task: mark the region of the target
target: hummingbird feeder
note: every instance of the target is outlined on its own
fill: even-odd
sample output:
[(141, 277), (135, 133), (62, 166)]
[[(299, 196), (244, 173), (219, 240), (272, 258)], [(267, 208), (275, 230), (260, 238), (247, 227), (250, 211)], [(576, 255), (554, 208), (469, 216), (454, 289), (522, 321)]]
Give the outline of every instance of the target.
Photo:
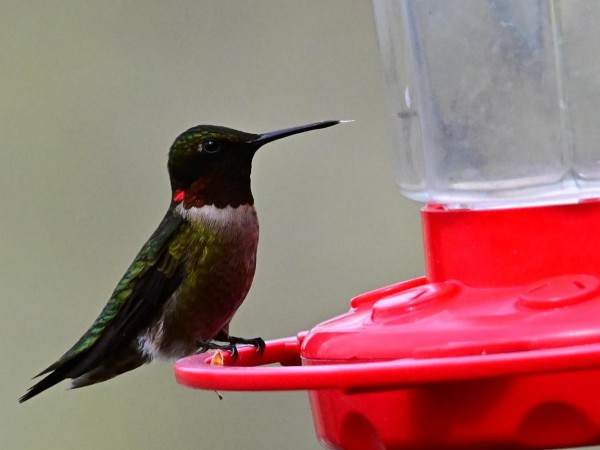
[[(373, 4), (396, 141), (397, 179), (402, 194), (425, 203), (422, 213), (427, 274), (352, 298), (349, 311), (295, 337), (268, 342), (265, 353), (259, 357), (253, 348), (241, 348), (236, 362), (226, 357), (223, 364), (211, 365), (211, 356), (199, 355), (177, 361), (174, 372), (179, 383), (194, 388), (225, 390), (308, 390), (317, 436), (330, 449), (548, 449), (600, 444), (600, 145), (600, 59), (593, 57), (600, 38), (600, 3), (596, 0), (373, 0)], [(283, 367), (254, 367), (279, 362)]]

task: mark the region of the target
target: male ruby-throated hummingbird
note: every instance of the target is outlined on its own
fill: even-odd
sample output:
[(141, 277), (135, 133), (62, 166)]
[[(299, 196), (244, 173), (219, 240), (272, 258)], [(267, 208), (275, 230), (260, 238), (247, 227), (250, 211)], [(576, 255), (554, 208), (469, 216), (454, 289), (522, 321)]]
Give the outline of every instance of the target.
[(71, 387), (81, 387), (107, 380), (158, 358), (180, 358), (204, 349), (226, 348), (235, 353), (235, 344), (252, 344), (261, 352), (265, 345), (261, 338), (245, 339), (229, 335), (229, 323), (248, 292), (254, 276), (259, 229), (250, 180), (252, 160), (257, 150), (265, 144), (294, 134), (333, 126), (340, 121), (326, 121), (257, 135), (217, 126), (202, 125), (191, 128), (177, 137), (169, 152), (168, 163), (172, 194), (169, 209), (157, 229), (142, 248), (116, 287), (110, 299), (96, 320), (76, 344), (57, 361), (37, 376), (48, 374), (19, 399), (21, 403), (65, 379), (73, 379)]

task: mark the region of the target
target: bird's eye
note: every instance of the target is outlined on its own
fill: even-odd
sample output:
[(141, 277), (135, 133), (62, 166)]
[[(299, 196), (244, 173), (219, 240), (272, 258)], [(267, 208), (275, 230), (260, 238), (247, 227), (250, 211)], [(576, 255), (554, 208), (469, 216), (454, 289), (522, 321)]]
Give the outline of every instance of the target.
[(220, 147), (221, 147), (219, 142), (213, 139), (209, 139), (202, 141), (200, 146), (200, 150), (209, 153), (214, 153), (218, 151), (219, 151)]

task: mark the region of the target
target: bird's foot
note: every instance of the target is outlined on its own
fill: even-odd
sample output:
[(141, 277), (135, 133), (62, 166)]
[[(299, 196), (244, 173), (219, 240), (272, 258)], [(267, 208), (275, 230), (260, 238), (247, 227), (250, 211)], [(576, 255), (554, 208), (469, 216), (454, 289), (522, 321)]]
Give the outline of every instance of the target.
[(255, 347), (258, 354), (264, 353), (266, 346), (265, 341), (261, 337), (249, 338), (230, 337), (231, 340), (228, 342), (235, 344), (246, 344), (251, 345)]
[(223, 342), (227, 342), (232, 345), (243, 344), (251, 345), (257, 348), (256, 349), (257, 353), (262, 354), (267, 346), (264, 341), (261, 337), (249, 338), (244, 338), (232, 336), (228, 334), (222, 332), (217, 335), (214, 339)]
[(230, 352), (233, 360), (237, 360), (238, 356), (238, 351), (236, 345), (232, 343), (226, 344), (218, 344), (211, 341), (197, 341), (198, 349), (196, 353), (203, 353), (209, 350), (226, 350)]

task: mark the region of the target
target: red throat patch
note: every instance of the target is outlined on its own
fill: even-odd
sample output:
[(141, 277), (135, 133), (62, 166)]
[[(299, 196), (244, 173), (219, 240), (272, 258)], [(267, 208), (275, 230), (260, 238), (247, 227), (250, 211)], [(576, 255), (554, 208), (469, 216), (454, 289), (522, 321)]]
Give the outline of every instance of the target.
[(173, 200), (175, 203), (179, 203), (183, 201), (185, 196), (185, 192), (183, 190), (179, 189), (175, 191), (173, 195)]

